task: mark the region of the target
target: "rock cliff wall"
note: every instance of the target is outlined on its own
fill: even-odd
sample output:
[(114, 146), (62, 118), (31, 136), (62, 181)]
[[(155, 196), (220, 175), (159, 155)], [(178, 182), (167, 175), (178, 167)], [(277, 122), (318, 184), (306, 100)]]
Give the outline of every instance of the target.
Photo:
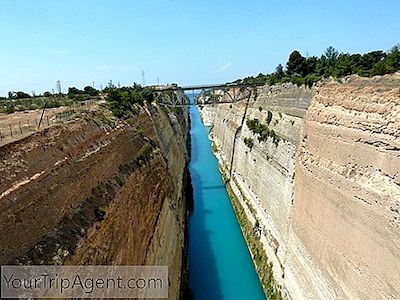
[(106, 112), (89, 114), (64, 126), (54, 126), (14, 143), (0, 147), (0, 264), (52, 264), (169, 265), (169, 295), (171, 299), (178, 299), (180, 290), (183, 253), (185, 245), (186, 211), (185, 186), (186, 182), (188, 115), (186, 109), (174, 112), (149, 104), (129, 123), (115, 120)]
[[(351, 77), (342, 82), (326, 82), (313, 89), (300, 88), (290, 85), (260, 88), (248, 101), (244, 100), (232, 105), (205, 106), (200, 110), (204, 120), (213, 126), (211, 134), (221, 168), (229, 182), (234, 201), (240, 204), (252, 229), (252, 233), (247, 240), (265, 289), (269, 294), (280, 293), (284, 298), (303, 299), (395, 299), (400, 297), (400, 236), (399, 225), (400, 185), (400, 74), (370, 79)], [(263, 140), (254, 128), (250, 128), (242, 119), (246, 110), (245, 120), (257, 119), (274, 134)], [(275, 134), (279, 137), (274, 141)]]

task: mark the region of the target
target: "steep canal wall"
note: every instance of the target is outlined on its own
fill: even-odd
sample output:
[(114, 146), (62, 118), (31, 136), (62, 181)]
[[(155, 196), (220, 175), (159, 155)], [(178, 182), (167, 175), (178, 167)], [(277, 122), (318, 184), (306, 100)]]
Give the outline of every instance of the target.
[(73, 120), (67, 124), (54, 126), (14, 143), (2, 146), (0, 152), (0, 264), (135, 265), (169, 265), (169, 299), (175, 299), (179, 297), (183, 265), (187, 214), (185, 192), (187, 178), (186, 168), (188, 157), (187, 147), (188, 113), (186, 108), (171, 110), (147, 103), (138, 115), (127, 122), (114, 119), (107, 110), (89, 113)]
[(270, 295), (280, 293), (284, 298), (301, 299), (395, 299), (400, 297), (400, 211), (400, 74), (368, 79), (353, 76), (340, 82), (325, 82), (312, 89), (294, 86), (290, 84), (272, 87), (265, 86), (257, 90), (256, 97), (250, 97), (245, 124), (240, 127), (245, 110), (246, 99), (234, 104), (222, 104), (214, 107), (206, 105), (200, 109), (205, 124), (212, 125), (211, 135), (221, 168), (229, 182), (234, 204), (249, 246), (265, 289)]

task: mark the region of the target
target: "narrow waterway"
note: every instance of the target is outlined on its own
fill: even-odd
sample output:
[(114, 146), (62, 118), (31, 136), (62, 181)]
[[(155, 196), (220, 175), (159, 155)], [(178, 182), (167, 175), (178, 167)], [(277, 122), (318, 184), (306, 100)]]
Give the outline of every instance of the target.
[(265, 299), (263, 291), (249, 252), (224, 185), (223, 180), (218, 168), (218, 163), (211, 149), (211, 144), (208, 138), (208, 131), (201, 121), (197, 107), (191, 105), (190, 109), (191, 125), (191, 160), (189, 167), (192, 179), (194, 200), (193, 209), (189, 221), (189, 277), (190, 287), (195, 300), (230, 299), (248, 299), (252, 300)]

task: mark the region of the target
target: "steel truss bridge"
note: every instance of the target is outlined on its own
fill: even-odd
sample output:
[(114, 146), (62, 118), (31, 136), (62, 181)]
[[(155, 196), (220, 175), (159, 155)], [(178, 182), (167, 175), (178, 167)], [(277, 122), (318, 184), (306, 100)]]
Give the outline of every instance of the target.
[[(228, 84), (208, 84), (200, 85), (180, 86), (173, 84), (174, 85), (155, 86), (151, 87), (155, 96), (155, 100), (159, 103), (163, 105), (177, 107), (177, 106), (200, 105), (212, 105), (226, 103), (234, 103), (243, 99), (250, 98), (253, 93), (254, 96), (257, 87), (265, 85), (263, 84), (226, 83)], [(198, 93), (197, 97), (193, 97), (193, 101), (191, 101), (184, 92), (192, 92), (193, 94)], [(208, 96), (206, 97), (200, 97), (202, 96)]]

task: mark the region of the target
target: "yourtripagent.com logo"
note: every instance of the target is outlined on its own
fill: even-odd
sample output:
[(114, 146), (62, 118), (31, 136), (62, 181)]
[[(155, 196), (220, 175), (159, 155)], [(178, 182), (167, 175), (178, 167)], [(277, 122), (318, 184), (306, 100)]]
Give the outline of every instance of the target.
[(168, 298), (168, 266), (1, 266), (1, 297), (4, 298)]

